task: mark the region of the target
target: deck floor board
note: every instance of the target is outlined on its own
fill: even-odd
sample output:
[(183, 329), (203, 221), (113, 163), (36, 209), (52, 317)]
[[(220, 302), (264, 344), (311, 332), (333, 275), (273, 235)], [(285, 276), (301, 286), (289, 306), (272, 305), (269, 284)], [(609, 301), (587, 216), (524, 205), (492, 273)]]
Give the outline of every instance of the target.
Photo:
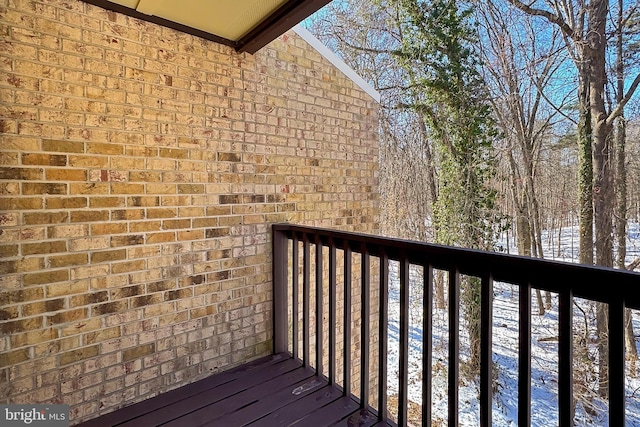
[(314, 372), (286, 354), (277, 354), (212, 376), (83, 423), (79, 427), (117, 427), (232, 426), (250, 425), (255, 426), (297, 425), (302, 426), (340, 425), (361, 426), (371, 425), (376, 416), (366, 412), (362, 412), (357, 402), (352, 398), (343, 395), (341, 390), (328, 384), (326, 379), (316, 376)]

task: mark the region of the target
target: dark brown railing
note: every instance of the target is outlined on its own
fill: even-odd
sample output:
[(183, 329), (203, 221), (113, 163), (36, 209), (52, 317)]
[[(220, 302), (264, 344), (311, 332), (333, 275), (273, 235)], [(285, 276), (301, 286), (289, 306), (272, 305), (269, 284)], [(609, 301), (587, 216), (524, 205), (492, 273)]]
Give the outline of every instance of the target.
[[(574, 416), (572, 367), (573, 353), (573, 299), (578, 298), (607, 303), (609, 320), (609, 426), (625, 426), (625, 372), (624, 307), (640, 309), (640, 274), (624, 271), (435, 245), (366, 235), (284, 224), (273, 226), (274, 324), (274, 352), (290, 352), (309, 366), (311, 348), (315, 348), (315, 369), (333, 384), (339, 383), (347, 395), (351, 389), (351, 328), (343, 327), (343, 354), (337, 355), (337, 323), (351, 326), (352, 253), (359, 254), (361, 319), (360, 332), (360, 403), (363, 408), (371, 407), (368, 396), (377, 396), (374, 408), (381, 422), (387, 420), (387, 350), (389, 261), (399, 264), (400, 298), (398, 425), (408, 424), (409, 265), (421, 266), (424, 270), (423, 333), (423, 409), (422, 425), (430, 426), (432, 379), (431, 373), (432, 347), (432, 299), (435, 269), (448, 271), (449, 339), (448, 406), (449, 425), (458, 426), (459, 343), (459, 320), (460, 276), (465, 275), (481, 278), (480, 425), (490, 427), (492, 416), (492, 307), (494, 281), (508, 283), (519, 287), (518, 426), (531, 426), (531, 289), (538, 289), (557, 293), (559, 302), (558, 416), (560, 426), (572, 426)], [(378, 335), (377, 390), (369, 390), (370, 332)], [(374, 284), (379, 285), (379, 306), (372, 307), (370, 298), (372, 256), (379, 267)], [(370, 316), (372, 308), (378, 310), (378, 331), (370, 331)], [(344, 288), (338, 286), (337, 254), (340, 250)], [(336, 320), (337, 294), (342, 295), (344, 317)], [(336, 378), (337, 359), (343, 368), (343, 376)], [(324, 346), (324, 330), (328, 329), (327, 350)], [(315, 287), (311, 288), (311, 271), (315, 272)], [(313, 314), (310, 302), (312, 293), (315, 305)], [(323, 359), (328, 359), (328, 368), (323, 367)], [(312, 248), (316, 259), (311, 259)], [(328, 261), (322, 260), (328, 252)]]

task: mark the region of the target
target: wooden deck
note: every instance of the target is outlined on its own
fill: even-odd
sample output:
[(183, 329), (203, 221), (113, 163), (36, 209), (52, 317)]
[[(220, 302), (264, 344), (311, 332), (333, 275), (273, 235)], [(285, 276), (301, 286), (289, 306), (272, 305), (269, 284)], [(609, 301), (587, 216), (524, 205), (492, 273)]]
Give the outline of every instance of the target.
[(343, 395), (341, 390), (328, 384), (326, 380), (315, 375), (313, 370), (303, 367), (301, 362), (293, 359), (287, 354), (276, 354), (193, 383), (83, 423), (81, 427), (133, 426), (137, 427), (166, 426), (274, 426), (278, 425), (319, 426), (341, 425), (346, 426), (367, 426), (378, 425), (377, 417), (369, 411), (361, 411), (359, 404), (353, 398)]

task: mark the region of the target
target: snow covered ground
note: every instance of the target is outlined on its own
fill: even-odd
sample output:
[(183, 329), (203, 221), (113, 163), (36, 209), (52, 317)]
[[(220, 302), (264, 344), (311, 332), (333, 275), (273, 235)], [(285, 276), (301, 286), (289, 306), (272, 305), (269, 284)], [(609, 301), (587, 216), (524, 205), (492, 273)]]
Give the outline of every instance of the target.
[[(494, 289), (493, 359), (497, 370), (493, 406), (493, 426), (517, 426), (518, 287), (507, 284), (496, 283)], [(557, 332), (558, 325), (557, 298), (552, 295), (552, 308), (542, 316), (532, 315), (532, 352), (531, 417), (533, 426), (547, 427), (557, 425), (558, 413), (557, 386), (558, 370), (557, 357), (558, 353)], [(432, 415), (435, 426), (446, 425), (447, 413), (448, 311), (433, 309), (433, 400)], [(422, 272), (420, 267), (411, 268), (410, 289), (409, 400), (421, 405), (422, 325), (421, 288)], [(583, 397), (576, 407), (575, 423), (580, 426), (609, 426), (606, 403), (599, 400), (596, 393), (597, 381), (595, 373), (591, 372), (587, 363), (580, 361), (585, 359), (576, 354), (574, 368), (580, 368), (574, 375), (574, 390)], [(388, 394), (397, 394), (399, 330), (399, 282), (396, 263), (390, 263), (389, 315)], [(550, 248), (545, 258), (571, 261), (577, 258), (577, 230), (568, 228), (545, 233), (543, 245)], [(460, 426), (475, 426), (479, 424), (478, 380), (468, 380), (462, 374), (459, 395)], [(640, 426), (640, 369), (627, 367), (626, 383), (627, 395), (627, 426)], [(578, 308), (574, 310), (575, 334), (583, 333), (585, 317), (590, 318), (593, 311), (592, 304), (585, 301), (577, 301)], [(640, 255), (640, 230), (637, 223), (629, 226), (628, 263)], [(461, 325), (461, 359), (468, 357), (468, 344), (464, 336), (465, 328)], [(634, 311), (634, 324), (636, 331), (640, 331), (640, 313)], [(537, 313), (537, 305), (533, 297), (533, 313)], [(595, 347), (587, 350), (594, 355)], [(510, 253), (518, 253), (514, 248), (510, 248)], [(549, 243), (551, 232), (555, 239)]]

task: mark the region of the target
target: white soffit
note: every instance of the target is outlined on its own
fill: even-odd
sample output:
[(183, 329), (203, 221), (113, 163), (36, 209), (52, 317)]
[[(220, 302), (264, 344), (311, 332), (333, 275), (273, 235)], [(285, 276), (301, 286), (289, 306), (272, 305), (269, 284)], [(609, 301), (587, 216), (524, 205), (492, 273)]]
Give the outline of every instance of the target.
[(380, 93), (376, 90), (341, 59), (300, 24), (297, 24), (293, 29), (300, 37), (308, 43), (330, 62), (354, 82), (358, 86), (373, 98), (376, 102), (380, 102), (381, 97)]
[(265, 17), (269, 16), (284, 4), (287, 0), (108, 0), (114, 3), (128, 7), (146, 15), (155, 16), (212, 34), (230, 40), (237, 41), (263, 21)]

